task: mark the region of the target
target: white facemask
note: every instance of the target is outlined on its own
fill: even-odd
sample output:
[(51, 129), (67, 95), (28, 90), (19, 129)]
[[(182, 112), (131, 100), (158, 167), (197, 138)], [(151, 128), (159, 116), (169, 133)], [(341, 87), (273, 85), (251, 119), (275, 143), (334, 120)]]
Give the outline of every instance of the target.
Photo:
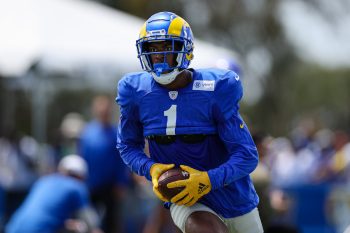
[(162, 85), (166, 85), (169, 84), (174, 81), (177, 76), (182, 72), (183, 72), (183, 70), (179, 71), (178, 69), (174, 69), (172, 72), (164, 74), (162, 74), (159, 76), (158, 76), (153, 72), (151, 72), (151, 74), (156, 82)]

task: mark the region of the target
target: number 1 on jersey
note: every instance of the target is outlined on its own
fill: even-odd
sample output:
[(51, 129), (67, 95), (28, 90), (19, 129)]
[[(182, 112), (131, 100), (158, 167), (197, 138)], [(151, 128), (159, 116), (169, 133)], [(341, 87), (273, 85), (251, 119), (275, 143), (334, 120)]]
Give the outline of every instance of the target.
[(164, 116), (168, 117), (167, 118), (166, 133), (166, 135), (175, 135), (176, 122), (177, 110), (177, 105), (171, 105), (171, 106), (168, 110), (164, 111)]

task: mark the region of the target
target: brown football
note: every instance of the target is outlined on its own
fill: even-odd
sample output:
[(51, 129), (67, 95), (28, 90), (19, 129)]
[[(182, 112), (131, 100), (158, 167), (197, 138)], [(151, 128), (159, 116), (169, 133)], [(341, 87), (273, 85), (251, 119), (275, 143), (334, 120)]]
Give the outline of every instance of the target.
[(158, 180), (158, 189), (161, 194), (167, 199), (169, 200), (181, 191), (182, 191), (184, 187), (173, 188), (169, 188), (168, 189), (167, 184), (172, 182), (174, 181), (188, 179), (190, 174), (186, 171), (185, 171), (180, 168), (172, 168), (161, 175)]

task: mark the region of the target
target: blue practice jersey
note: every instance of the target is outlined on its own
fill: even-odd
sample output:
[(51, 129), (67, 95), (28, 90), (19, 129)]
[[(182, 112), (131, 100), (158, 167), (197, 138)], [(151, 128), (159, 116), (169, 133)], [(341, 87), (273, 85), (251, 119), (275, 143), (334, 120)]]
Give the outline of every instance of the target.
[[(239, 77), (232, 71), (217, 69), (202, 69), (193, 71), (193, 81), (185, 87), (176, 91), (169, 91), (154, 81), (150, 74), (145, 72), (128, 74), (119, 81), (117, 102), (120, 106), (121, 113), (118, 134), (118, 141), (117, 146), (124, 161), (133, 171), (150, 179), (150, 167), (155, 163), (173, 163), (177, 165), (187, 165), (201, 171), (207, 171), (212, 185), (212, 191), (199, 201), (212, 209), (219, 214), (225, 217), (235, 217), (247, 213), (257, 206), (259, 200), (249, 175), (256, 168), (258, 161), (257, 150), (247, 127), (239, 114), (239, 102), (243, 94), (242, 87)], [(143, 151), (145, 137), (156, 135), (185, 135), (188, 134), (204, 134), (209, 135), (199, 143), (187, 143), (177, 139), (172, 143), (164, 145), (157, 144), (154, 140), (149, 140), (150, 158), (145, 155)]]
[(57, 174), (53, 174), (42, 178), (36, 182), (27, 198), (18, 210), (14, 214), (6, 228), (6, 233), (53, 233), (55, 232), (64, 226), (64, 221), (72, 216), (78, 210), (87, 206), (88, 204), (88, 192), (84, 183), (73, 178)]

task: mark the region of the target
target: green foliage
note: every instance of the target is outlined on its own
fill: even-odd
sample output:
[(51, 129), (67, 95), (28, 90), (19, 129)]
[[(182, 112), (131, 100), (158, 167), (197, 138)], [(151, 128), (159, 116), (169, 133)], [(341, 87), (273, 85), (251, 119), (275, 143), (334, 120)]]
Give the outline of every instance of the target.
[(303, 117), (313, 117), (320, 127), (340, 128), (350, 130), (349, 120), (350, 116), (350, 94), (349, 90), (350, 84), (350, 70), (326, 70), (321, 67), (314, 66), (309, 64), (295, 64), (292, 69), (286, 70), (285, 74), (280, 76), (271, 76), (266, 84), (266, 92), (260, 101), (253, 106), (245, 106), (244, 110), (250, 119), (254, 124), (254, 128), (268, 132), (274, 135), (283, 135), (289, 132), (293, 126), (294, 122)]

